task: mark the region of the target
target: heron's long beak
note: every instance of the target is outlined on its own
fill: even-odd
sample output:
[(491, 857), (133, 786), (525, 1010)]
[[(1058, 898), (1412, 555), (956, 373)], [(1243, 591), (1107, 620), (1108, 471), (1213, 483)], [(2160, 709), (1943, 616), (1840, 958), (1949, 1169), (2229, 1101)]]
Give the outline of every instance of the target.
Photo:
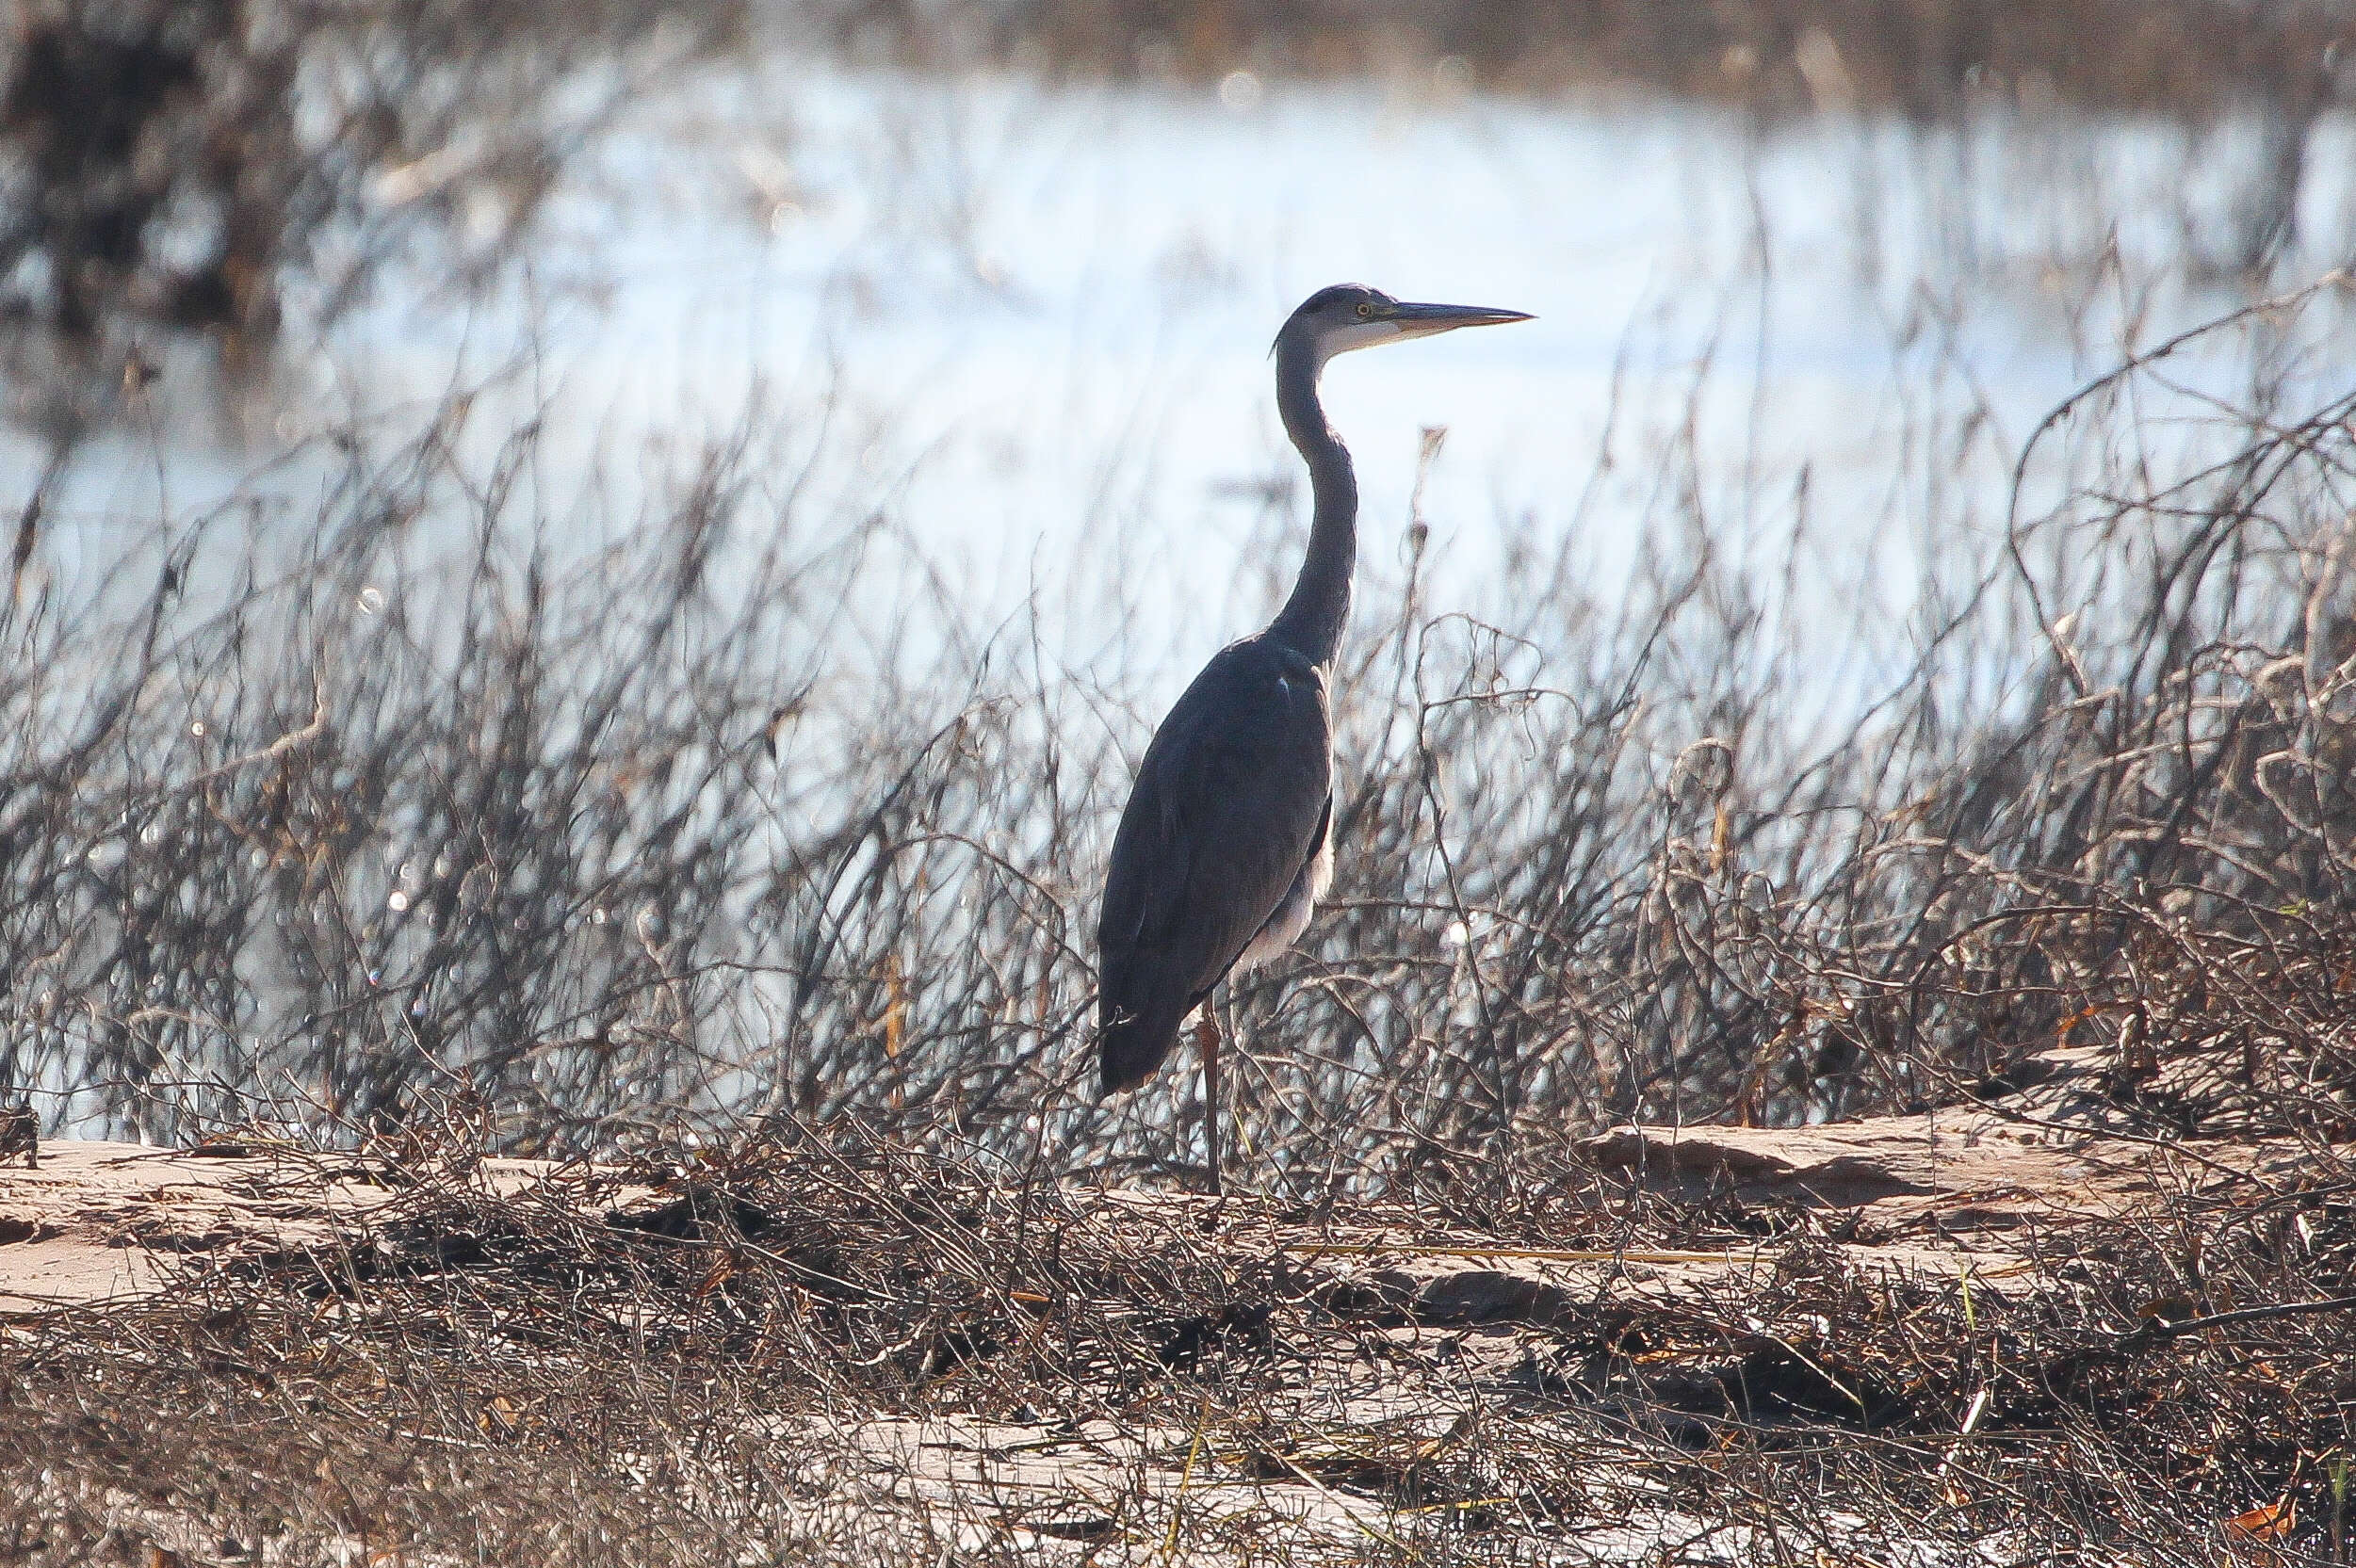
[(1500, 324), (1534, 319), (1528, 313), (1496, 308), (1443, 304), (1401, 302), (1385, 317), (1397, 326), (1402, 336), (1418, 337), (1466, 327)]

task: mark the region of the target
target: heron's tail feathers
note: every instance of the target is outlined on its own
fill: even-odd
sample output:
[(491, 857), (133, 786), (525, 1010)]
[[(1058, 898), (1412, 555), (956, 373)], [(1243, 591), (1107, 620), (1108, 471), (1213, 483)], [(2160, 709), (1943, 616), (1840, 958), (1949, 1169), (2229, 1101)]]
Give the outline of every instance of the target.
[(1146, 1016), (1124, 1011), (1099, 1018), (1100, 1097), (1132, 1089), (1143, 1083), (1164, 1062), (1175, 1047), (1184, 1012), (1173, 1014), (1162, 1010)]

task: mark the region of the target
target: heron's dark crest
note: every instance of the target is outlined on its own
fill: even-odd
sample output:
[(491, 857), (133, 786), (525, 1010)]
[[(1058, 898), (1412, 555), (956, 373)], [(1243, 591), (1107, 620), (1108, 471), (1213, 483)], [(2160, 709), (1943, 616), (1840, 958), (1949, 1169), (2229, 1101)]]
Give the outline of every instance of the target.
[(1528, 319), (1521, 312), (1404, 302), (1363, 284), (1337, 284), (1316, 291), (1290, 315), (1273, 345), (1279, 416), (1310, 472), (1314, 504), (1308, 549), (1292, 595), (1270, 626), (1220, 651), (1180, 697), (1150, 742), (1114, 841), (1100, 918), (1099, 1053), (1104, 1093), (1138, 1086), (1168, 1058), (1186, 1016), (1231, 970), (1274, 957), (1301, 932), (1330, 877), (1331, 775), (1328, 684), (1349, 609), (1357, 495), (1349, 453), (1327, 424), (1317, 393), (1323, 368), (1336, 354), (1459, 328)]

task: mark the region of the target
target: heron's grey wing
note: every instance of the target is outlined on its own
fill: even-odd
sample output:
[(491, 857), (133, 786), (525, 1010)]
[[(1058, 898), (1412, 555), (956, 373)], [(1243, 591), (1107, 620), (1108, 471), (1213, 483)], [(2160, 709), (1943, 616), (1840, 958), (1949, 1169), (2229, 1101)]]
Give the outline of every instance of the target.
[(1114, 843), (1099, 925), (1099, 1040), (1104, 1090), (1108, 1092), (1139, 1083), (1166, 1059), (1186, 1012), (1221, 979), (1294, 884), (1312, 853), (1330, 792), (1329, 731), (1323, 671), (1290, 648), (1257, 638), (1232, 645), (1214, 657), (1174, 706), (1148, 749)]

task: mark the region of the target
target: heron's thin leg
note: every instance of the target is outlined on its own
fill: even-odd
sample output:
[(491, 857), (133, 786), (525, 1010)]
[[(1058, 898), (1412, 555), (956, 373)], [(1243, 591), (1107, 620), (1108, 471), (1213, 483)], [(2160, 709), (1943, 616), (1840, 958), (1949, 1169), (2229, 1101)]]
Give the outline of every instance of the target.
[(1200, 1010), (1195, 1037), (1204, 1058), (1204, 1104), (1205, 1138), (1210, 1191), (1215, 1195), (1222, 1193), (1220, 1123), (1223, 1113), (1218, 1056), (1221, 1035), (1210, 1003), (1207, 998)]

